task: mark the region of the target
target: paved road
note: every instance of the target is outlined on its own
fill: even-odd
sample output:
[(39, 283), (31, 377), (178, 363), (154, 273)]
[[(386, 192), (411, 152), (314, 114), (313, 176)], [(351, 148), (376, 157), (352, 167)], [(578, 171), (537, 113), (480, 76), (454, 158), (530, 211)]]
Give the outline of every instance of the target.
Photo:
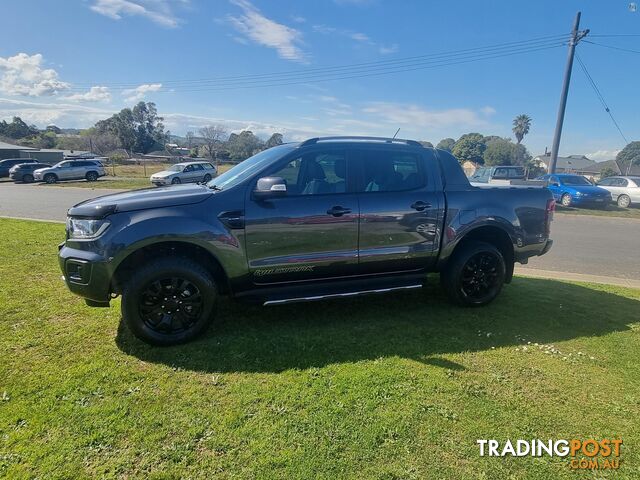
[(119, 191), (107, 189), (72, 187), (53, 187), (42, 184), (15, 184), (11, 182), (4, 181), (0, 183), (0, 216), (18, 217), (57, 221), (65, 221), (67, 209), (81, 201)]
[[(640, 280), (640, 220), (620, 218), (556, 214), (552, 227), (554, 246), (546, 256), (532, 258), (529, 264), (521, 268), (581, 274), (599, 275), (636, 280)], [(0, 216), (8, 216), (60, 221), (65, 221), (67, 208), (83, 200), (114, 192), (115, 190), (68, 187), (52, 187), (41, 185), (24, 185), (0, 182)]]

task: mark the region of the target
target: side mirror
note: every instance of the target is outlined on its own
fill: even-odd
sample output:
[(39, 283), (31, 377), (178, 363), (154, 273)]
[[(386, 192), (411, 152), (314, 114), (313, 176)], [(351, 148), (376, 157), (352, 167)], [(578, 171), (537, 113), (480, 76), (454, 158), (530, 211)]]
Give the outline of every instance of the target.
[(558, 187), (560, 186), (558, 182), (549, 182), (549, 186), (553, 186)]
[(285, 180), (280, 177), (263, 177), (258, 180), (255, 190), (253, 192), (255, 198), (267, 198), (272, 197), (285, 196), (287, 192), (287, 186)]

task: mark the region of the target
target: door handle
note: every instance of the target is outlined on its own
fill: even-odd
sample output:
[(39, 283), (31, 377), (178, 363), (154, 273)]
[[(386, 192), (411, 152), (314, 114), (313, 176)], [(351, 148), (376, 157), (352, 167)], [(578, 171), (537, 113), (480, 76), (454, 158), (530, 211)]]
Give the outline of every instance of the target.
[(343, 206), (335, 206), (327, 210), (327, 214), (331, 215), (335, 217), (339, 217), (345, 214), (351, 213), (351, 209), (342, 207)]
[(411, 208), (416, 210), (417, 211), (422, 211), (426, 209), (431, 208), (432, 204), (422, 201), (417, 201), (411, 205)]

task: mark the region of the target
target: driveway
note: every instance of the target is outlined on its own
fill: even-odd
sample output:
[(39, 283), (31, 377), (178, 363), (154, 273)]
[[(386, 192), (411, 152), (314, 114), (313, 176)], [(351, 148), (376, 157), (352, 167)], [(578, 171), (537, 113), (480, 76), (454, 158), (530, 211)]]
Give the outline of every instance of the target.
[(3, 181), (0, 185), (0, 216), (31, 218), (40, 220), (65, 221), (67, 211), (71, 206), (88, 199), (120, 191), (111, 189), (68, 187), (54, 187), (41, 184), (19, 184)]
[[(529, 263), (518, 270), (535, 270), (615, 277), (640, 281), (640, 219), (556, 214), (552, 227), (553, 248), (546, 256), (531, 258)], [(73, 205), (87, 199), (119, 191), (118, 190), (65, 187), (53, 187), (35, 184), (27, 185), (0, 182), (0, 216), (6, 216), (58, 221), (64, 221), (67, 209)]]

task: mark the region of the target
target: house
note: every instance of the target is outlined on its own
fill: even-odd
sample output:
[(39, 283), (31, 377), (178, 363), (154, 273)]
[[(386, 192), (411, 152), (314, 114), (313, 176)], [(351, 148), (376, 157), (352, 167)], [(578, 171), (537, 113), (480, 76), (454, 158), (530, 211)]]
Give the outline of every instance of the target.
[(24, 156), (19, 153), (22, 151), (34, 151), (38, 149), (27, 147), (6, 143), (0, 141), (0, 160), (10, 158), (20, 158)]
[[(597, 176), (600, 172), (596, 162), (583, 155), (568, 155), (570, 156), (562, 157), (558, 156), (556, 164), (556, 173), (573, 173), (588, 176)], [(544, 154), (534, 157), (533, 161), (537, 166), (543, 168), (547, 173), (549, 170), (549, 165), (551, 156), (551, 152), (545, 152)]]
[(622, 164), (617, 160), (609, 160), (597, 163), (597, 167), (601, 173), (603, 169), (608, 168), (614, 171), (618, 175), (640, 176), (640, 165), (631, 165), (630, 168), (628, 164)]

